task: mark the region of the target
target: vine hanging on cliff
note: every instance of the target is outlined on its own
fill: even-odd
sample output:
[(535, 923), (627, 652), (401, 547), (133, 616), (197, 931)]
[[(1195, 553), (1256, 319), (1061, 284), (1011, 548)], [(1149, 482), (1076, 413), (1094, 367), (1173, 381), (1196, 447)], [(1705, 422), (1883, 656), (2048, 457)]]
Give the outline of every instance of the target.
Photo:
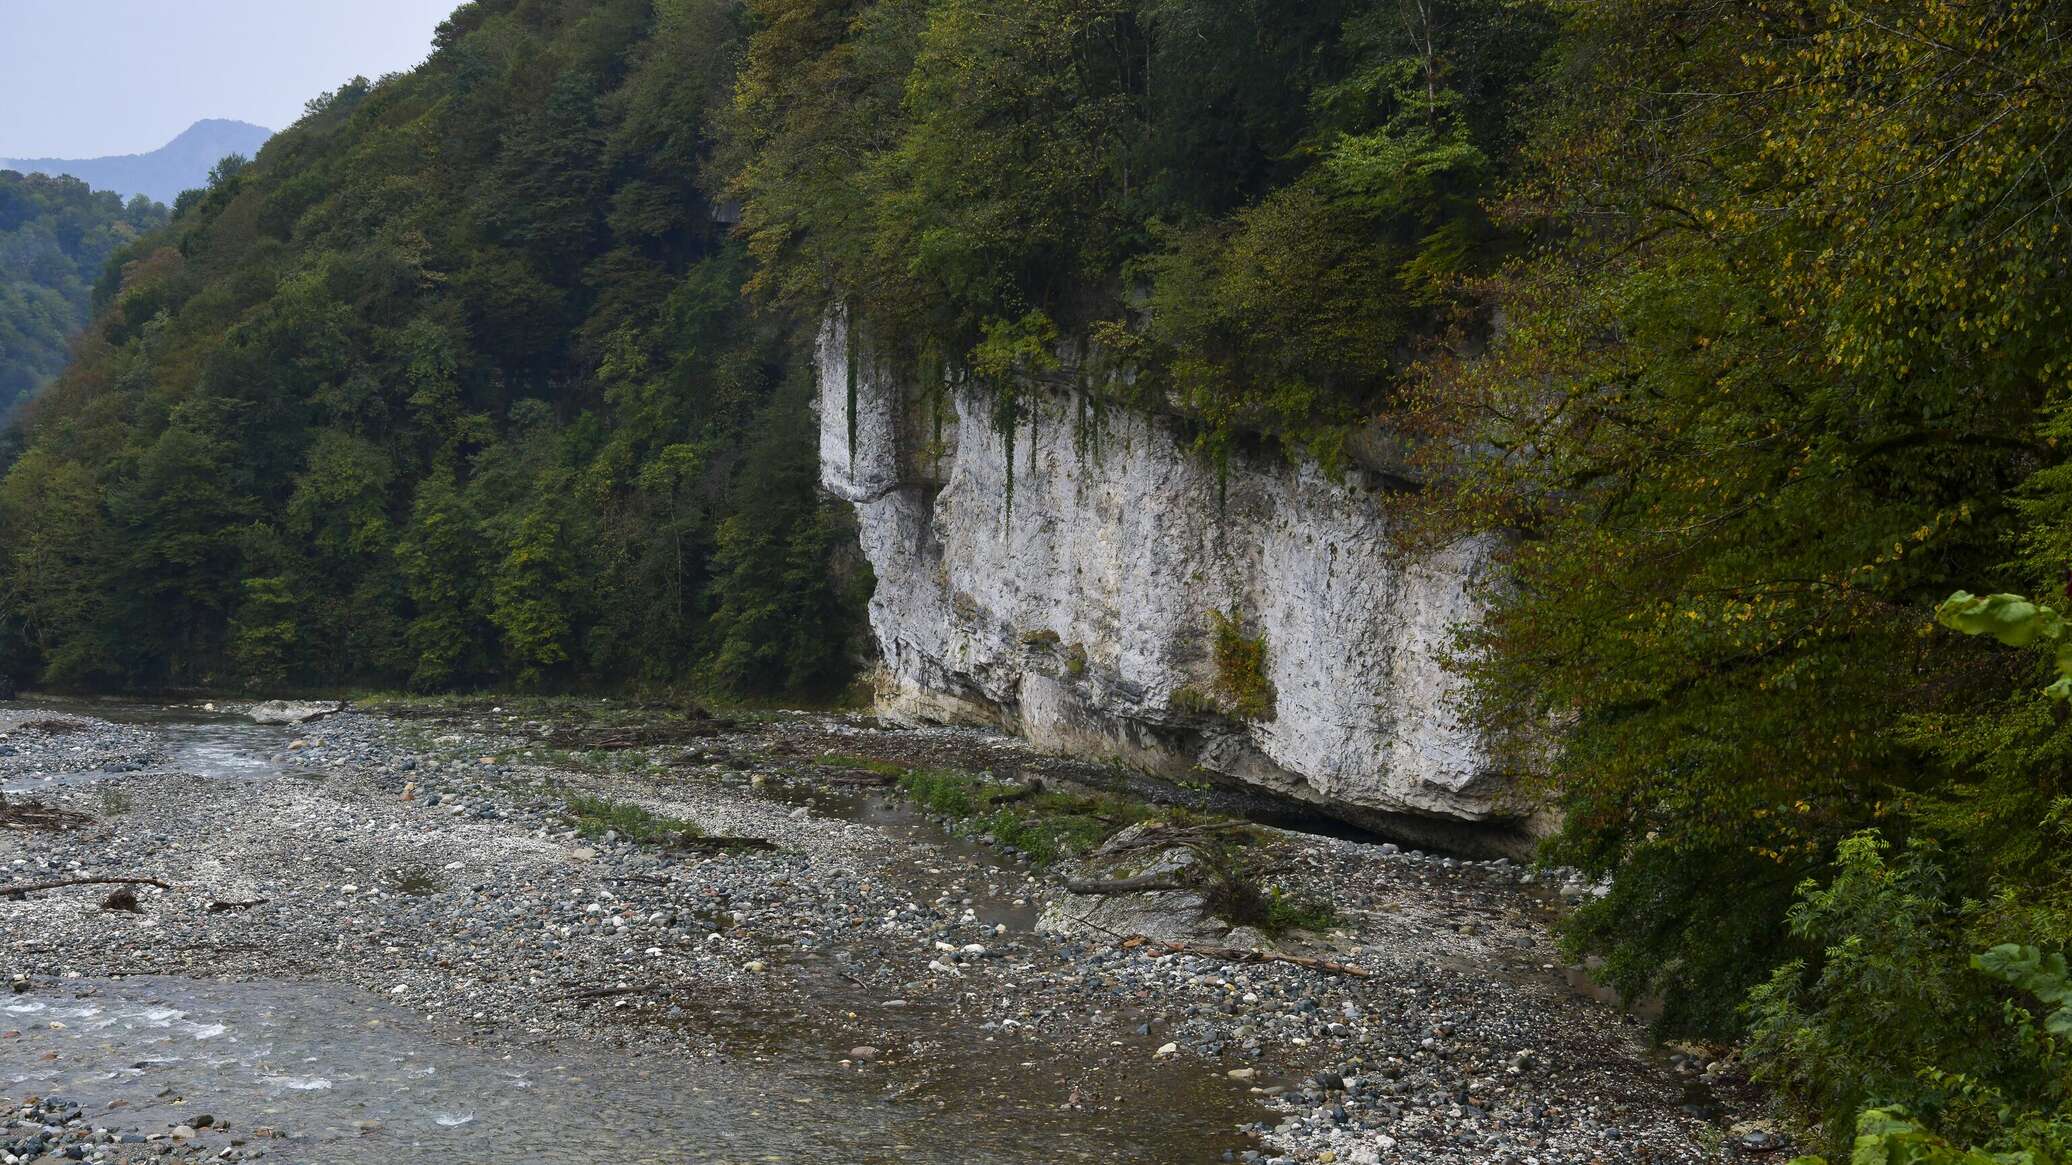
[(996, 394), (993, 422), (1005, 445), (1006, 467), (1006, 514), (1011, 517), (1015, 479), (1014, 474), (1015, 430), (1020, 418), (1020, 394), (1030, 377), (1055, 370), (1061, 365), (1056, 351), (1059, 339), (1058, 328), (1046, 313), (1034, 309), (1016, 320), (994, 319), (984, 326), (984, 338), (972, 351), (972, 371), (984, 380)]
[(859, 381), (857, 364), (859, 347), (852, 318), (845, 309), (842, 314), (844, 322), (846, 396), (847, 450), (850, 472), (854, 472), (858, 425), (858, 413)]

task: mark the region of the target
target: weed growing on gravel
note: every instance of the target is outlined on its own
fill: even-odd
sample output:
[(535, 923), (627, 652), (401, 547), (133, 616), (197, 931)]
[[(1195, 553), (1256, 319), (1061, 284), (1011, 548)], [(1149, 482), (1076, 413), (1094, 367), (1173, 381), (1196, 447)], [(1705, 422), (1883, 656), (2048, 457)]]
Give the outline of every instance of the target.
[(1201, 857), (1208, 872), (1203, 889), (1214, 911), (1222, 917), (1276, 936), (1293, 931), (1319, 931), (1338, 924), (1339, 917), (1329, 904), (1286, 892), (1281, 887), (1261, 888), (1269, 859), (1257, 845), (1261, 835), (1236, 821), (1102, 793), (1074, 794), (989, 781), (966, 773), (943, 770), (917, 770), (900, 777), (900, 786), (926, 810), (954, 819), (965, 832), (990, 836), (997, 842), (1024, 852), (1040, 867), (1088, 853), (1126, 826), (1149, 821), (1161, 821)]
[(702, 836), (703, 832), (695, 823), (662, 816), (637, 805), (589, 795), (577, 795), (569, 798), (566, 807), (578, 833), (585, 837), (600, 837), (609, 831), (615, 831), (619, 836), (639, 843), (662, 844), (687, 836)]
[(1034, 792), (1025, 786), (997, 783), (969, 774), (945, 770), (915, 770), (900, 777), (901, 787), (928, 811), (959, 820), (968, 832), (987, 835), (1028, 855), (1037, 865), (1048, 865), (1089, 851), (1117, 831), (1138, 821), (1191, 817), (1183, 811), (1163, 809), (1141, 802), (1105, 794), (1075, 794), (1047, 790)]
[(1339, 924), (1339, 917), (1330, 904), (1288, 894), (1280, 886), (1275, 886), (1265, 895), (1263, 916), (1257, 924), (1264, 933), (1275, 936), (1292, 931), (1320, 931)]
[(390, 888), (401, 894), (414, 897), (429, 896), (443, 888), (443, 880), (429, 869), (422, 867), (399, 867), (382, 873), (382, 881)]
[(110, 817), (124, 815), (133, 810), (133, 801), (127, 792), (114, 788), (109, 788), (102, 791), (100, 800), (103, 816)]

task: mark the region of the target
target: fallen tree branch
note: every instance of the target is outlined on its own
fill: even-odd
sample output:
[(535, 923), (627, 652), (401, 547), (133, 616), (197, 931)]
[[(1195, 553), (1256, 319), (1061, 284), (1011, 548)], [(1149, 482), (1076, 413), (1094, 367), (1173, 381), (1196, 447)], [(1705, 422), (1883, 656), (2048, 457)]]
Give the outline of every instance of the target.
[(94, 822), (91, 817), (70, 811), (45, 806), (35, 801), (8, 801), (0, 795), (0, 828), (19, 830), (67, 831), (77, 829)]
[(113, 877), (109, 878), (84, 878), (64, 879), (42, 882), (0, 886), (0, 897), (18, 899), (32, 892), (84, 885), (146, 885), (165, 890), (174, 888), (168, 883), (152, 878)]
[(221, 913), (245, 910), (268, 903), (269, 899), (261, 898), (247, 901), (212, 901), (207, 904), (206, 911), (210, 913)]
[(1041, 779), (1033, 779), (1009, 790), (992, 796), (988, 799), (988, 804), (995, 807), (1018, 802), (1032, 798), (1046, 790)]
[(890, 786), (897, 782), (897, 777), (891, 774), (873, 773), (859, 770), (816, 774), (816, 779), (826, 785), (882, 788)]
[(648, 984), (639, 986), (625, 987), (592, 988), (546, 997), (545, 1002), (586, 1001), (613, 997), (647, 993), (656, 990), (659, 984)]
[(1166, 954), (1186, 954), (1228, 962), (1249, 963), (1284, 963), (1317, 971), (1360, 978), (1373, 977), (1373, 972), (1357, 966), (1315, 957), (1292, 955), (1254, 948), (1220, 947), (1165, 941), (1138, 934), (1125, 939), (1121, 945), (1123, 949), (1153, 947)]
[(684, 836), (670, 843), (669, 848), (674, 849), (719, 853), (744, 850), (773, 851), (778, 848), (776, 844), (764, 838), (727, 836)]
[(1170, 874), (1147, 874), (1134, 877), (1117, 879), (1079, 879), (1068, 877), (1062, 879), (1065, 888), (1073, 894), (1109, 896), (1152, 891), (1175, 891), (1196, 888)]

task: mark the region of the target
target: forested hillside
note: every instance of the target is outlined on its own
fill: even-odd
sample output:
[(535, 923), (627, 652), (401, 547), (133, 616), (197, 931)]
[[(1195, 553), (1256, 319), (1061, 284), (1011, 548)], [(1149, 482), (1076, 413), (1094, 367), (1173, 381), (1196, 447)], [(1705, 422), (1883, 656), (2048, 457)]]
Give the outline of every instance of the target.
[(1616, 878), (1610, 896), (1584, 909), (1572, 933), (1624, 990), (1665, 992), (1669, 1031), (1750, 1033), (1765, 1077), (1827, 1119), (1839, 1143), (1859, 1106), (1896, 1103), (1889, 1160), (1959, 1160), (1898, 1118), (1911, 1114), (1959, 1141), (2056, 1162), (2072, 1150), (2064, 967), (2044, 956), (2072, 939), (2072, 885), (2064, 859), (2072, 801), (2072, 732), (2045, 688), (2051, 659), (1938, 629), (1931, 614), (1952, 589), (2061, 594), (2069, 571), (2063, 413), (2072, 361), (2066, 193), (2072, 170), (2072, 28), (2053, 4), (1963, 5), (1926, 0), (1896, 5), (1586, 5), (1571, 13), (1524, 160), (1499, 212), (1546, 245), (1477, 288), (1509, 323), (1490, 352), (1434, 356), (1412, 415), (1456, 449), (1488, 449), (1421, 501), (1444, 526), (1479, 518), (1522, 535), (1490, 618), (1465, 632), (1484, 722), (1510, 731), (1521, 767), (1544, 774), (1568, 814), (1556, 854)]
[(765, 692), (840, 684), (856, 653), (858, 579), (838, 514), (814, 496), (806, 344), (831, 309), (917, 383), (985, 386), (1008, 432), (1028, 385), (1062, 377), (1102, 401), (1172, 416), (1213, 460), (1243, 446), (1342, 467), (1351, 437), (1375, 423), (1408, 440), (1395, 506), (1405, 544), (1495, 533), (1510, 549), (1487, 616), (1461, 629), (1476, 718), (1566, 815), (1550, 854), (1614, 880), (1570, 930), (1623, 990), (1664, 999), (1664, 1034), (1747, 1039), (1754, 1067), (1844, 1147), (1858, 1112), (1910, 1162), (2062, 1161), (2072, 1152), (2072, 987), (2059, 954), (2072, 938), (2072, 729), (2049, 685), (2063, 622), (2026, 604), (1952, 609), (1956, 633), (1931, 617), (1951, 590), (2058, 595), (2072, 576), (2067, 196), (2072, 170), (2072, 31), (2050, 3), (1738, 4), (1181, 0), (483, 0), (460, 8), (417, 73), (337, 91), (158, 234), (126, 250), (79, 362), (46, 398), (0, 491), (0, 627), (12, 670), (68, 684), (406, 682), (422, 688), (651, 682)]
[(32, 443), (0, 488), (10, 666), (67, 685), (395, 683), (431, 689), (485, 683), (698, 682), (744, 693), (839, 686), (851, 665), (855, 578), (840, 562), (840, 514), (814, 496), (807, 371), (782, 324), (741, 310), (748, 260), (702, 191), (708, 115), (726, 102), (742, 17), (729, 3), (492, 3), (461, 7), (423, 68), (377, 87), (360, 81), (318, 99), (248, 167), (224, 166), (169, 230), (125, 249), (79, 361), (37, 410)]
[(1001, 7), (960, 0), (840, 4), (771, 0), (740, 78), (730, 160), (761, 296), (811, 316), (840, 300), (888, 357), (996, 383), (1009, 419), (1016, 382), (1058, 372), (1057, 339), (1091, 355), (1071, 376), (1122, 403), (1176, 412), (1200, 425), (1212, 456), (1243, 434), (1266, 433), (1331, 460), (1346, 429), (1397, 399), (1418, 340), (1456, 327), (1462, 277), (1485, 270), (1514, 243), (1484, 207), (1516, 151), (1517, 103), (1554, 31), (1553, 10), (1540, 4), (1465, 0), (1430, 15), (1368, 0), (1309, 3), (1041, 0)]
[(127, 203), (112, 193), (91, 191), (84, 182), (0, 170), (0, 425), (25, 400), (64, 366), (70, 338), (87, 324), (94, 283), (113, 252), (166, 223), (166, 208), (138, 196)]

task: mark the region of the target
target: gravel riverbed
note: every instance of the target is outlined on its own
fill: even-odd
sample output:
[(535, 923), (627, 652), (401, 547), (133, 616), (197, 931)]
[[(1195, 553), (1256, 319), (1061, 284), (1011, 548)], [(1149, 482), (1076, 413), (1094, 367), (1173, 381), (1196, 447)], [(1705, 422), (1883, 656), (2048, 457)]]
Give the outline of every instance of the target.
[[(139, 877), (134, 910), (102, 906), (113, 885), (63, 886), (0, 902), (0, 1163), (53, 1160), (504, 1161), (600, 1160), (1497, 1162), (1522, 1165), (1757, 1159), (1771, 1135), (1741, 1121), (1758, 1103), (1729, 1063), (1648, 1048), (1641, 1023), (1571, 988), (1548, 931), (1563, 902), (1590, 891), (1507, 863), (1469, 863), (1366, 842), (1287, 832), (1273, 842), (1282, 884), (1332, 904), (1335, 926), (1282, 940), (1289, 951), (1357, 965), (1371, 978), (1126, 948), (1099, 934), (1042, 936), (1031, 925), (1057, 885), (1018, 856), (952, 833), (889, 791), (828, 788), (811, 762), (826, 753), (1039, 775), (1054, 766), (1014, 741), (963, 730), (891, 728), (863, 718), (771, 714), (689, 744), (572, 756), (543, 746), (548, 725), (493, 706), (410, 721), (350, 712), (296, 727), (262, 727), (222, 710), (50, 705), (0, 705), (0, 789), (71, 817), (71, 828), (0, 828), (0, 883)], [(326, 1023), (393, 1058), (399, 1047), (457, 1074), (535, 1064), (555, 1095), (508, 1108), (508, 1125), (438, 1110), (420, 1135), (381, 1071), (362, 1072), (367, 1117), (343, 1111), (341, 1085), (314, 1090), (339, 1112), (298, 1106), (294, 1072), (191, 1054), (164, 1088), (157, 1055), (122, 1062), (124, 1033), (236, 1025), (256, 1007), (275, 1025), (245, 1040), (257, 1063), (288, 1044), (323, 1062)], [(689, 854), (573, 830), (565, 804), (575, 794), (605, 797), (777, 848)], [(249, 1113), (215, 1108), (220, 1090), (234, 1062), (253, 1079)], [(654, 1117), (618, 1121), (614, 1087), (652, 1101)], [(599, 1129), (637, 1122), (638, 1150)]]

